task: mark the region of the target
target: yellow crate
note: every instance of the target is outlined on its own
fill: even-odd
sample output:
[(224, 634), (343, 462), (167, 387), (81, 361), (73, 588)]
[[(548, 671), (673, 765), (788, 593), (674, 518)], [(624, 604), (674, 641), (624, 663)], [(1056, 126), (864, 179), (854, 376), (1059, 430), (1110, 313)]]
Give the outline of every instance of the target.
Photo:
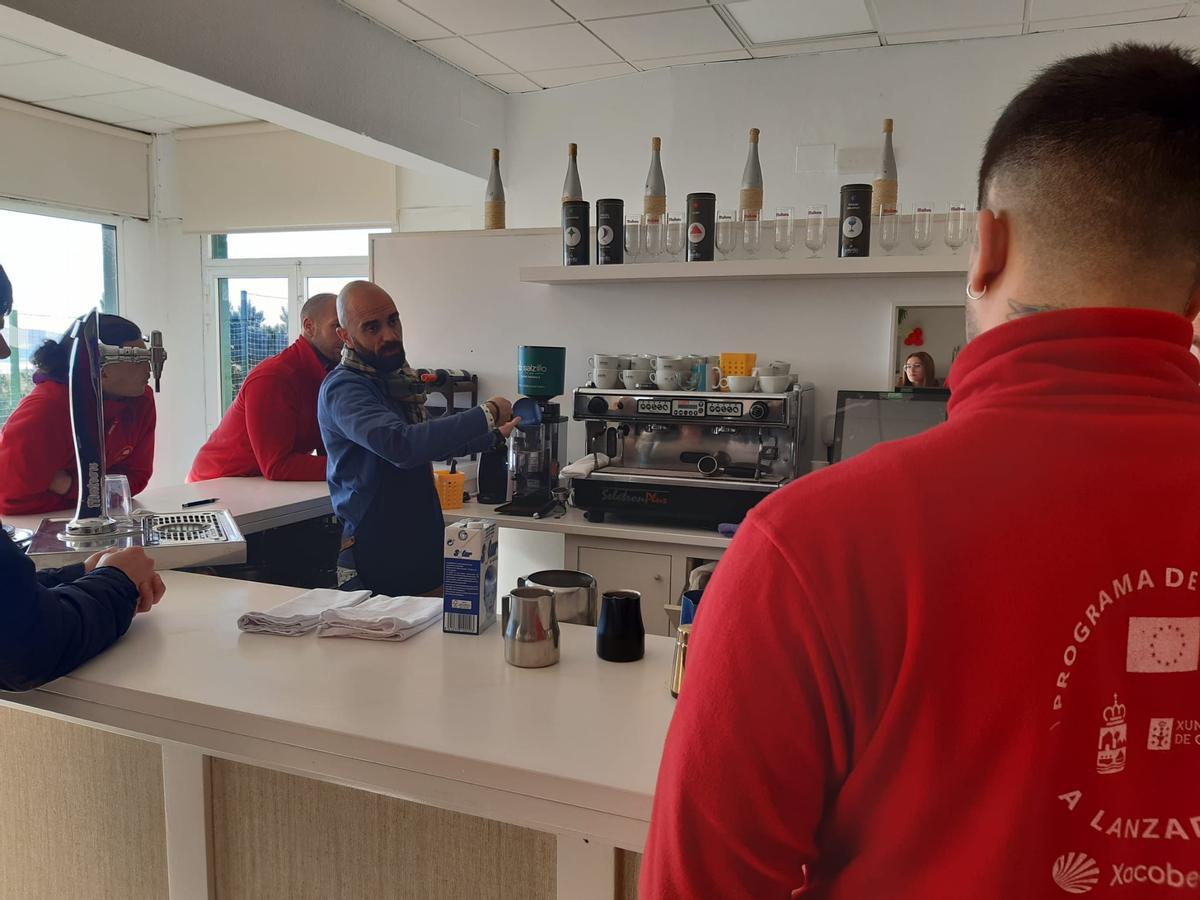
[(721, 353), (719, 359), (721, 372), (724, 377), (735, 376), (747, 376), (752, 375), (757, 359), (756, 353)]
[(461, 472), (435, 471), (435, 484), (440, 503), (441, 509), (457, 509), (463, 507), (463, 496), (465, 485), (465, 475)]

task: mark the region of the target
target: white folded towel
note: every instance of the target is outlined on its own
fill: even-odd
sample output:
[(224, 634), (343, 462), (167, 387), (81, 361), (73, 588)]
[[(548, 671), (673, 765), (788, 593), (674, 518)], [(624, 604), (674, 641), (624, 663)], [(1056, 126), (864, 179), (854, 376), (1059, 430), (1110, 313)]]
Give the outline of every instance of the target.
[(370, 598), (370, 592), (365, 590), (349, 592), (332, 589), (313, 589), (280, 604), (264, 612), (253, 611), (240, 616), (237, 623), (240, 630), (252, 633), (264, 633), (291, 636), (303, 635), (316, 629), (322, 613), (328, 610), (350, 608)]
[(440, 618), (443, 608), (443, 598), (407, 596), (393, 597), (375, 596), (352, 607), (328, 609), (321, 614), (317, 637), (354, 637), (377, 640), (403, 641), (428, 627)]
[(608, 455), (596, 452), (585, 456), (562, 468), (560, 476), (579, 478), (586, 478), (595, 470), (609, 465), (611, 461)]

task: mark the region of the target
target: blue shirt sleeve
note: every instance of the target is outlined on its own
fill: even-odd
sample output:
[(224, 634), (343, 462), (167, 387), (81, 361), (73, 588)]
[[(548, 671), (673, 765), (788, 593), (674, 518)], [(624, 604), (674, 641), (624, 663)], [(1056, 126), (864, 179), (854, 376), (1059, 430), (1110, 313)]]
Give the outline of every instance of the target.
[[(31, 562), (6, 535), (0, 537), (0, 632), (0, 690), (26, 691), (66, 674), (109, 647), (126, 632), (133, 617), (138, 599), (137, 589), (121, 571), (107, 566), (57, 587), (44, 587)], [(70, 567), (56, 575), (41, 576), (50, 583), (75, 569)]]
[(480, 408), (415, 424), (409, 423), (377, 393), (367, 379), (343, 376), (327, 382), (321, 396), (326, 420), (347, 438), (401, 469), (417, 468), (434, 462), (474, 451), (469, 448), (490, 435), (485, 413)]

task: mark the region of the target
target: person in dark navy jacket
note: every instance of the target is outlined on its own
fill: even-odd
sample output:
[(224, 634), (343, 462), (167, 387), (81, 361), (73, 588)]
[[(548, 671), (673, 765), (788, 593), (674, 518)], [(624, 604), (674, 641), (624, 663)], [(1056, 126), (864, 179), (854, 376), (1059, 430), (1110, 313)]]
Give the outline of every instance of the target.
[[(36, 573), (33, 562), (0, 529), (0, 690), (27, 691), (61, 676), (106, 649), (125, 633), (135, 613), (147, 611), (161, 599), (166, 589), (151, 559), (139, 548), (96, 553), (82, 564)], [(12, 305), (12, 292), (9, 280), (0, 266), (0, 333)], [(8, 346), (0, 336), (0, 359), (8, 355)]]

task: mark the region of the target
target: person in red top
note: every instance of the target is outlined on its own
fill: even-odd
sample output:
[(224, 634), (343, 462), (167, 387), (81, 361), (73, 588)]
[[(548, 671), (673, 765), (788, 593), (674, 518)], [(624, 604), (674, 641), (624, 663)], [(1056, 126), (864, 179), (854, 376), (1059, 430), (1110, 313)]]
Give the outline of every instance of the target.
[[(77, 481), (75, 452), (71, 426), (68, 379), (72, 339), (66, 334), (58, 341), (48, 340), (33, 354), (35, 388), (20, 402), (0, 432), (0, 514), (17, 515), (65, 510), (76, 505)], [(133, 496), (146, 488), (153, 471), (156, 409), (152, 390), (148, 387), (150, 364), (122, 362), (104, 366), (101, 374), (104, 404), (106, 474), (126, 474)], [(100, 315), (100, 341), (111, 345), (145, 348), (138, 325), (117, 315)]]
[[(694, 623), (685, 678), (664, 750), (640, 880), (640, 898), (810, 898), (852, 900), (1193, 896), (1200, 888), (1200, 435), (1200, 362), (1189, 353), (1200, 290), (1200, 70), (1192, 53), (1165, 47), (1122, 45), (1048, 67), (1012, 101), (993, 128), (980, 169), (980, 213), (967, 284), (968, 343), (951, 369), (948, 422), (804, 477), (754, 509), (717, 568)], [(895, 533), (915, 509), (940, 525), (937, 532)]]
[(272, 481), (323, 481), (326, 476), (326, 458), (317, 421), (317, 395), (323, 379), (340, 357), (342, 343), (337, 334), (336, 294), (322, 293), (308, 299), (301, 310), (302, 334), (288, 349), (254, 366), (219, 425), (198, 454), (186, 481), (193, 482), (228, 476), (262, 476)]

